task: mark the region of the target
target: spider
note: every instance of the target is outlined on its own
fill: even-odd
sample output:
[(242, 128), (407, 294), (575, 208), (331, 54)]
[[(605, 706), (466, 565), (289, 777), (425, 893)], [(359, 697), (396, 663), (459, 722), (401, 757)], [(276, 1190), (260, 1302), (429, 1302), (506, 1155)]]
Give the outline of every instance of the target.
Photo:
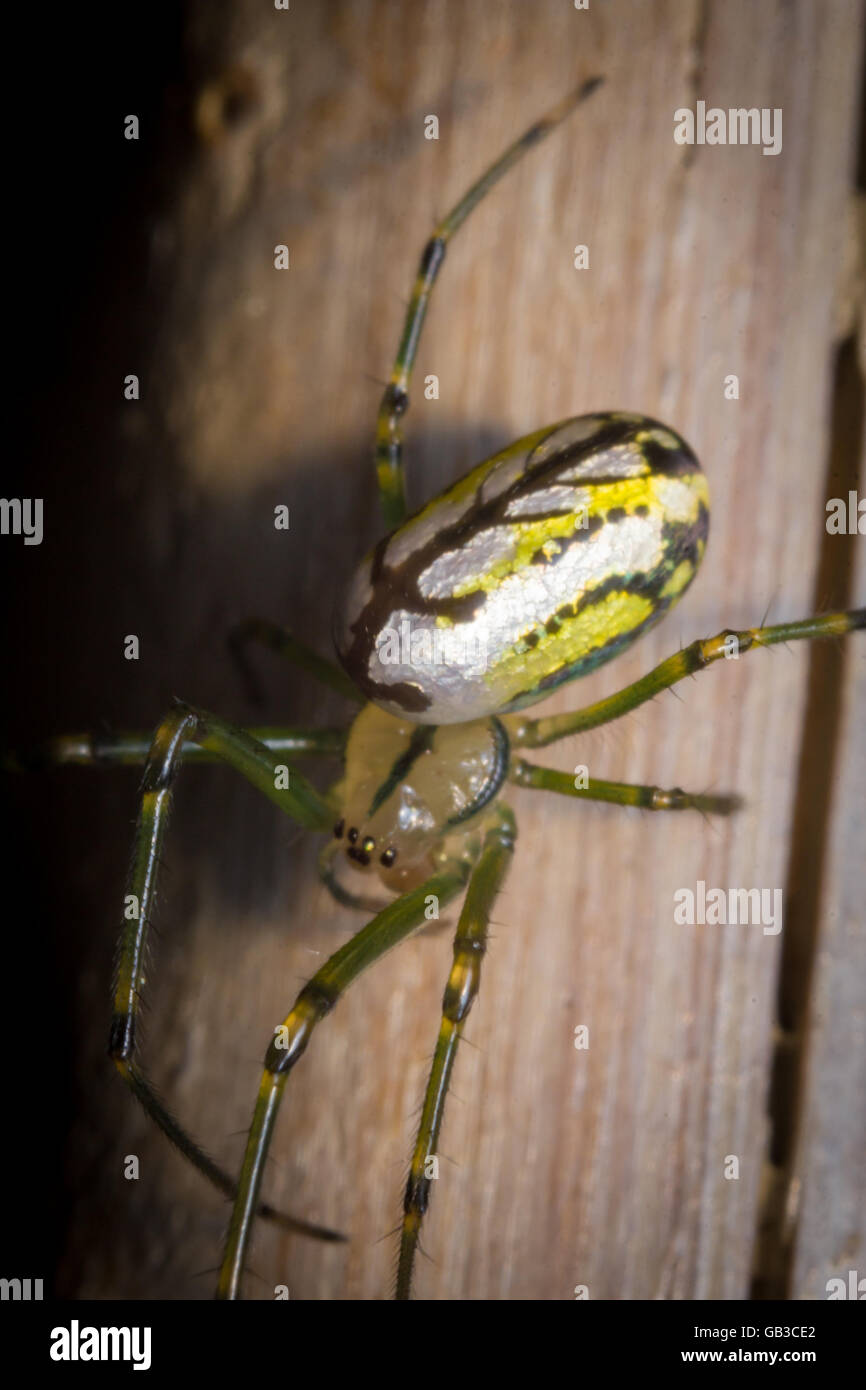
[[(479, 988), (491, 911), (513, 856), (517, 823), (502, 796), (509, 784), (619, 805), (728, 814), (738, 798), (571, 776), (525, 760), (520, 754), (613, 721), (716, 660), (780, 642), (842, 635), (866, 625), (866, 610), (834, 613), (697, 640), (618, 692), (574, 712), (534, 719), (523, 712), (558, 687), (617, 656), (679, 600), (697, 573), (708, 535), (708, 484), (690, 447), (674, 430), (646, 416), (601, 411), (538, 430), (480, 464), (411, 517), (406, 514), (401, 424), (426, 311), (450, 239), (496, 181), (599, 87), (595, 77), (578, 87), (512, 144), (439, 223), (423, 252), (396, 358), (378, 413), (374, 462), (386, 534), (357, 568), (338, 612), (334, 638), (340, 666), (327, 661), (273, 622), (250, 619), (231, 635), (243, 671), (250, 642), (261, 643), (363, 705), (349, 730), (243, 730), (208, 712), (177, 701), (152, 737), (72, 735), (54, 739), (47, 756), (56, 763), (101, 764), (146, 761), (131, 872), (124, 902), (109, 1049), (120, 1075), (169, 1140), (234, 1203), (217, 1283), (218, 1298), (240, 1297), (251, 1234), (259, 1215), (316, 1238), (341, 1239), (338, 1234), (263, 1205), (259, 1191), (278, 1109), (289, 1076), (318, 1025), (362, 971), (461, 896), (462, 900), (437, 1040), (403, 1201), (395, 1297), (409, 1298), (420, 1232), (432, 1191), (444, 1105), (461, 1036)], [(338, 901), (370, 913), (370, 919), (304, 986), (270, 1043), (238, 1180), (218, 1167), (165, 1107), (135, 1057), (145, 953), (175, 775), (182, 762), (228, 762), (301, 827), (329, 835), (319, 859), (322, 878)], [(301, 753), (343, 759), (342, 777), (323, 795), (286, 760)], [(364, 885), (364, 878), (389, 894), (384, 906)]]

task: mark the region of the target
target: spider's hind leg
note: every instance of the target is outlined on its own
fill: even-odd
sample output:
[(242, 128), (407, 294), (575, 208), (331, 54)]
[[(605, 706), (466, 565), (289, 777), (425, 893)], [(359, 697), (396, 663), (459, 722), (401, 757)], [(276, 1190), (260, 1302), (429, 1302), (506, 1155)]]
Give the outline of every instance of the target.
[(753, 649), (791, 641), (838, 637), (866, 628), (866, 608), (834, 612), (797, 621), (736, 631), (726, 630), (709, 639), (695, 641), (664, 661), (636, 682), (581, 710), (541, 719), (528, 719), (520, 715), (504, 716), (513, 747), (540, 747), (616, 720), (686, 677), (692, 675), (719, 660), (744, 654)]
[(530, 150), (562, 122), (572, 110), (594, 92), (603, 79), (596, 77), (590, 79), (569, 94), (511, 144), (468, 190), (450, 212), (436, 226), (423, 251), (414, 284), (395, 361), (379, 407), (376, 430), (375, 469), (385, 529), (390, 532), (406, 519), (405, 480), (402, 453), (402, 419), (409, 406), (408, 389), (429, 302), (449, 241), (476, 206), (502, 177)]
[(323, 684), (356, 702), (363, 702), (364, 698), (358, 689), (342, 669), (293, 636), (288, 629), (266, 619), (248, 618), (231, 629), (227, 639), (231, 655), (239, 671), (248, 698), (253, 704), (260, 705), (264, 703), (262, 687), (255, 671), (249, 661), (247, 650), (251, 643), (264, 645)]
[(735, 794), (691, 794), (679, 788), (664, 789), (656, 786), (617, 782), (594, 778), (587, 779), (587, 787), (575, 786), (575, 779), (571, 774), (529, 763), (523, 760), (515, 760), (509, 771), (509, 780), (522, 787), (552, 791), (575, 798), (641, 808), (654, 811), (694, 809), (706, 814), (730, 815), (742, 807), (742, 799)]

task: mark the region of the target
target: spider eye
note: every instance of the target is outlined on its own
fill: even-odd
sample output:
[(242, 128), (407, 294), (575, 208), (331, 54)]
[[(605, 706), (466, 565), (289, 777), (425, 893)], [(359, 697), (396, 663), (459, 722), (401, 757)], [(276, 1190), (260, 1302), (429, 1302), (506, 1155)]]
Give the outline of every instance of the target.
[(389, 867), (395, 862), (397, 855), (397, 850), (393, 847), (388, 847), (382, 854), (380, 857), (380, 862), (384, 867)]
[(362, 851), (367, 855), (371, 855), (375, 845), (375, 841), (373, 837), (367, 836), (362, 842)]
[(349, 842), (354, 845), (357, 842), (359, 833), (356, 827), (351, 827), (348, 832), (348, 836), (347, 837)]
[(333, 831), (335, 838), (341, 838), (344, 831), (344, 820), (341, 818), (335, 825)]

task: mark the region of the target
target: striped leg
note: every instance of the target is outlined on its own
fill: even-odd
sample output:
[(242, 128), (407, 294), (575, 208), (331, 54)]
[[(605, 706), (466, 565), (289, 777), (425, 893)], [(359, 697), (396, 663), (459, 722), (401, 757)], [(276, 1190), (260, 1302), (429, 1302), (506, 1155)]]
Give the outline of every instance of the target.
[(487, 832), (480, 856), (471, 876), (455, 937), (452, 968), (443, 998), (443, 1013), (404, 1198), (404, 1210), (395, 1297), (403, 1301), (410, 1297), (414, 1259), (424, 1215), (428, 1207), (431, 1184), (430, 1160), (434, 1159), (443, 1117), (445, 1100), (463, 1027), (479, 988), (483, 955), (486, 948), (487, 930), (493, 904), (510, 865), (516, 833), (514, 817), (508, 808), (500, 806), (497, 813), (497, 820)]
[[(179, 703), (157, 729), (144, 772), (141, 803), (118, 952), (109, 1052), (122, 1076), (144, 1108), (178, 1150), (223, 1193), (234, 1197), (236, 1186), (174, 1119), (134, 1060), (136, 1025), (141, 1001), (140, 990), (149, 928), (153, 913), (158, 868), (172, 797), (171, 785), (186, 746), (193, 745), (236, 768), (292, 818), (308, 828), (322, 830), (329, 826), (333, 816), (327, 803), (299, 773), (287, 768), (278, 754), (214, 716)], [(274, 1217), (290, 1228), (327, 1239), (343, 1239), (337, 1234), (262, 1207), (261, 1214)]]
[[(58, 736), (31, 750), (3, 755), (0, 767), (6, 772), (43, 771), (56, 765), (103, 766), (144, 765), (152, 746), (154, 735), (127, 731), (115, 733), (81, 733)], [(309, 729), (294, 727), (266, 727), (247, 730), (249, 737), (272, 752), (281, 755), (343, 757), (347, 730), (337, 727)], [(222, 754), (187, 739), (176, 755), (186, 763), (216, 763), (222, 761)]]
[(256, 705), (264, 702), (260, 683), (248, 660), (247, 649), (252, 642), (264, 645), (323, 684), (356, 702), (363, 703), (364, 697), (343, 670), (294, 637), (287, 629), (266, 619), (249, 618), (230, 630), (228, 641), (231, 654), (239, 669), (248, 697)]
[(537, 720), (528, 719), (521, 715), (505, 717), (513, 747), (539, 747), (616, 720), (682, 679), (721, 659), (744, 653), (754, 648), (792, 641), (842, 636), (852, 631), (866, 628), (866, 608), (844, 612), (837, 612), (793, 622), (738, 631), (726, 630), (711, 639), (696, 641), (662, 663), (636, 682), (582, 710)]
[(400, 525), (406, 516), (405, 484), (403, 467), (401, 419), (409, 407), (408, 388), (430, 297), (450, 239), (481, 200), (527, 151), (542, 140), (600, 85), (602, 78), (591, 78), (573, 91), (515, 141), (472, 186), (451, 211), (435, 228), (422, 254), (413, 289), (395, 362), (379, 408), (376, 433), (375, 466), (385, 528), (390, 531)]
[(279, 1107), (288, 1074), (305, 1051), (315, 1027), (362, 971), (424, 923), (429, 898), (435, 895), (440, 908), (456, 896), (464, 887), (469, 869), (467, 864), (455, 862), (414, 890), (409, 891), (383, 909), (327, 961), (302, 990), (267, 1051), (217, 1285), (217, 1299), (237, 1299), (240, 1295), (242, 1277), (266, 1160)]
[(522, 787), (549, 790), (575, 798), (643, 808), (654, 811), (695, 809), (704, 813), (728, 815), (742, 807), (742, 799), (735, 795), (688, 794), (678, 787), (667, 790), (653, 786), (618, 782), (589, 778), (587, 787), (576, 787), (574, 777), (570, 774), (518, 760), (509, 769), (509, 780)]

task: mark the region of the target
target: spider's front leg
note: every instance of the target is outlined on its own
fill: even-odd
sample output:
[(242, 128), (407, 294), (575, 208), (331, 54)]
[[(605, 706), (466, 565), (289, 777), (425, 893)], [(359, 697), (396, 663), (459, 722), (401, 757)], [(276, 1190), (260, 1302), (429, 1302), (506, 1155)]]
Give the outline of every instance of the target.
[(305, 1051), (315, 1026), (329, 1013), (345, 990), (366, 968), (424, 923), (430, 898), (435, 897), (440, 908), (452, 899), (464, 888), (470, 867), (466, 860), (456, 860), (446, 864), (440, 872), (388, 905), (336, 952), (302, 989), (293, 1007), (269, 1045), (241, 1171), (217, 1287), (217, 1298), (238, 1299), (266, 1159), (279, 1106), (289, 1073)]
[[(330, 806), (304, 778), (282, 761), (282, 754), (258, 742), (247, 733), (210, 714), (179, 703), (156, 730), (144, 772), (141, 803), (118, 952), (109, 1051), (122, 1078), (167, 1137), (224, 1195), (235, 1196), (236, 1184), (183, 1129), (158, 1096), (148, 1078), (135, 1062), (135, 1043), (148, 934), (153, 914), (158, 868), (171, 802), (174, 776), (187, 748), (192, 744), (205, 756), (227, 762), (300, 824), (310, 829), (325, 830), (333, 819)], [(294, 1230), (327, 1239), (344, 1239), (337, 1233), (262, 1207), (259, 1212)]]
[(465, 1021), (478, 992), (490, 914), (513, 857), (517, 826), (510, 808), (500, 805), (486, 834), (478, 861), (473, 869), (454, 940), (453, 962), (443, 999), (442, 1018), (404, 1198), (404, 1210), (395, 1297), (403, 1301), (410, 1297), (414, 1259), (423, 1218), (428, 1206), (432, 1178), (428, 1170), (438, 1142), (448, 1087)]
[[(136, 731), (84, 732), (56, 736), (37, 746), (3, 753), (0, 757), (0, 769), (10, 773), (38, 772), (61, 766), (100, 767), (145, 765), (153, 745), (153, 734)], [(304, 728), (295, 726), (269, 726), (253, 728), (246, 731), (253, 740), (273, 753), (285, 755), (343, 758), (347, 731), (341, 727)], [(179, 755), (184, 764), (216, 763), (224, 760), (221, 755), (186, 738)]]

